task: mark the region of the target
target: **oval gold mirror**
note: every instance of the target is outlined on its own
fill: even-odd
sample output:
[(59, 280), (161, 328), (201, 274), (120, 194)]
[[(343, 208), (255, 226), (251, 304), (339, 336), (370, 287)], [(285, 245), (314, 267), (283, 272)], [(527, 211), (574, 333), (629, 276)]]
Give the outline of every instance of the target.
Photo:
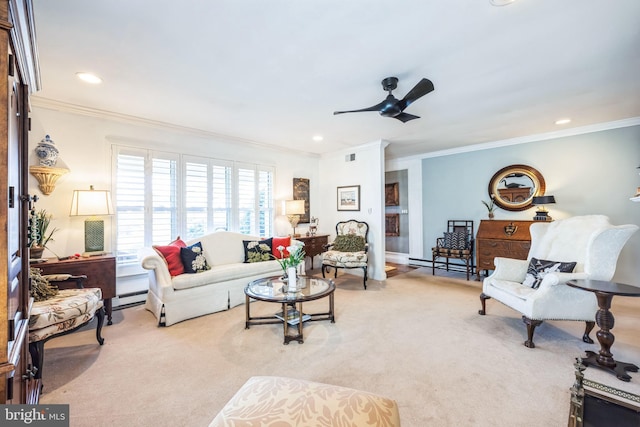
[(531, 207), (533, 197), (544, 195), (545, 189), (545, 182), (543, 176), (535, 169), (526, 165), (511, 165), (501, 169), (493, 175), (489, 184), (488, 191), (490, 196), (495, 200), (495, 204), (501, 208), (510, 211), (521, 211)]

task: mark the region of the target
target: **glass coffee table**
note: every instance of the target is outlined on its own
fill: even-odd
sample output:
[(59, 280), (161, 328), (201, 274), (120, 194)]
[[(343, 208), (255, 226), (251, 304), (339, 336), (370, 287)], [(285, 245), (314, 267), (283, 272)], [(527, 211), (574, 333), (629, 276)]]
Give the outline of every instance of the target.
[[(249, 329), (251, 325), (276, 324), (283, 323), (284, 345), (292, 341), (303, 343), (303, 323), (311, 321), (328, 320), (335, 324), (334, 307), (334, 297), (335, 285), (333, 280), (321, 278), (298, 276), (297, 288), (296, 292), (288, 292), (286, 281), (278, 276), (259, 279), (251, 282), (245, 287), (246, 305), (246, 321), (245, 328)], [(251, 308), (250, 299), (281, 304), (281, 311), (273, 315), (252, 317), (250, 312)], [(329, 296), (329, 308), (327, 312), (317, 313), (303, 313), (303, 302), (317, 300)], [(290, 334), (289, 329), (290, 325), (297, 329), (294, 334)]]

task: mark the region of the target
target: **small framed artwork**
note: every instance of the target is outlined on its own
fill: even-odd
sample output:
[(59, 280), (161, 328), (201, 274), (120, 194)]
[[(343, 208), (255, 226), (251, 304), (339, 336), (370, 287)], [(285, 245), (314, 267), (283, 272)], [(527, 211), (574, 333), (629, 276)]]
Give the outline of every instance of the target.
[(385, 184), (385, 206), (399, 206), (399, 192), (398, 183), (392, 183), (390, 184)]
[(385, 236), (400, 236), (399, 223), (399, 214), (385, 214)]
[(360, 185), (354, 186), (337, 187), (337, 211), (360, 211)]
[(293, 178), (293, 200), (304, 200), (305, 204), (305, 213), (300, 216), (299, 224), (305, 224), (310, 223), (310, 183), (309, 179), (305, 178)]

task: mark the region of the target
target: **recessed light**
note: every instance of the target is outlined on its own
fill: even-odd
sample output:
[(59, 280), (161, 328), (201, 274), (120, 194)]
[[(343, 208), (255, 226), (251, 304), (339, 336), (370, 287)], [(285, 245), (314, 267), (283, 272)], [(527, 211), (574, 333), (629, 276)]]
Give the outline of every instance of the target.
[(514, 2), (516, 0), (490, 0), (490, 3), (494, 6), (503, 6), (508, 5)]
[(83, 72), (77, 72), (76, 75), (79, 79), (87, 83), (94, 84), (98, 84), (102, 83), (102, 79), (99, 77), (91, 73)]
[(571, 119), (569, 118), (562, 118), (564, 119), (559, 119), (555, 121), (555, 123), (556, 125), (560, 125), (567, 124), (571, 122)]
[(313, 141), (318, 142), (324, 141), (322, 140), (324, 139), (322, 135), (315, 135), (312, 137)]

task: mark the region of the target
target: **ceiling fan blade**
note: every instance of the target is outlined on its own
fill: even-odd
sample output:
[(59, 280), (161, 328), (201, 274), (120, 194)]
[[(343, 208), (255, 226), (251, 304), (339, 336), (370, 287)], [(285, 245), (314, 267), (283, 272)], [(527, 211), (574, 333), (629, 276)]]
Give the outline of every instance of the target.
[(400, 102), (401, 111), (403, 110), (416, 100), (434, 90), (434, 85), (429, 79), (423, 78), (414, 86)]
[(336, 111), (333, 113), (334, 115), (346, 113), (362, 112), (373, 111), (380, 111), (382, 107), (386, 105), (387, 101), (385, 100), (374, 106), (362, 109), (345, 111)]
[(406, 113), (403, 112), (394, 117), (395, 118), (405, 123), (408, 121), (420, 118), (421, 117), (417, 116)]

